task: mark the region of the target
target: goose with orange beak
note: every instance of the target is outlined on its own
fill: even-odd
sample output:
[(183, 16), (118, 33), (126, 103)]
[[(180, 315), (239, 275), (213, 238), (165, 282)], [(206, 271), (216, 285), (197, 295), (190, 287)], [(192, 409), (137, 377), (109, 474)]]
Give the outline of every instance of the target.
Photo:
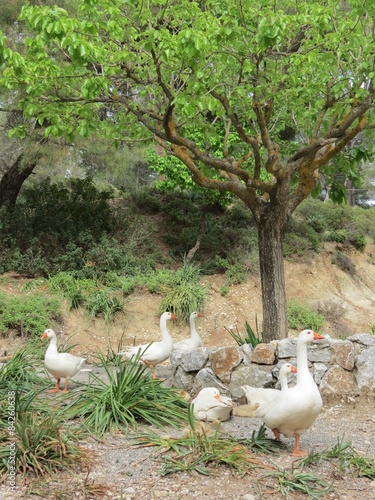
[(223, 421), (230, 419), (233, 411), (233, 402), (231, 398), (221, 395), (218, 389), (214, 387), (205, 387), (198, 394), (191, 402), (194, 407), (193, 413), (195, 418), (202, 421), (214, 422), (218, 420)]
[(196, 329), (195, 320), (199, 317), (204, 317), (201, 313), (195, 311), (190, 314), (190, 330), (191, 334), (190, 338), (182, 340), (174, 344), (173, 349), (175, 351), (186, 352), (190, 352), (204, 346), (203, 345), (202, 341)]
[(120, 355), (124, 355), (129, 359), (139, 354), (140, 356), (139, 360), (149, 366), (152, 370), (153, 379), (157, 379), (155, 372), (155, 366), (168, 359), (173, 350), (173, 340), (167, 328), (167, 321), (172, 319), (173, 320), (177, 319), (175, 315), (169, 312), (164, 312), (160, 318), (160, 327), (162, 338), (161, 342), (153, 342), (146, 344), (131, 347), (125, 351), (117, 353)]
[(292, 455), (298, 457), (307, 455), (308, 453), (299, 449), (299, 442), (300, 436), (310, 428), (318, 416), (322, 408), (323, 402), (318, 388), (308, 368), (307, 345), (311, 343), (315, 340), (322, 340), (326, 337), (307, 329), (301, 332), (297, 340), (297, 383), (294, 387), (280, 391), (280, 394), (270, 402), (265, 402), (259, 405), (255, 412), (256, 416), (261, 418), (267, 427), (272, 429), (277, 439), (279, 439), (281, 434), (287, 437), (295, 436), (295, 446)]
[(59, 353), (57, 347), (57, 340), (55, 332), (51, 329), (46, 329), (43, 334), (42, 339), (51, 339), (45, 355), (45, 365), (47, 370), (57, 381), (56, 388), (47, 392), (55, 393), (59, 392), (59, 386), (61, 378), (66, 378), (65, 387), (62, 392), (67, 393), (68, 380), (82, 370), (82, 366), (86, 360), (68, 353)]

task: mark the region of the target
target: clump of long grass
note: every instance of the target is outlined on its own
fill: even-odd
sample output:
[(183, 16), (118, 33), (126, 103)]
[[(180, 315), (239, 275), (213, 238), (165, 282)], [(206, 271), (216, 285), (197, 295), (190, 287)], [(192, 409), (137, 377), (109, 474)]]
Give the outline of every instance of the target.
[(178, 427), (187, 420), (187, 403), (182, 397), (177, 389), (164, 387), (161, 380), (154, 380), (150, 378), (149, 371), (146, 366), (139, 363), (139, 354), (123, 362), (119, 356), (114, 361), (113, 367), (109, 365), (104, 355), (99, 350), (98, 358), (106, 373), (107, 381), (102, 380), (94, 374), (90, 374), (90, 379), (86, 390), (81, 392), (66, 406), (65, 413), (68, 418), (82, 417), (87, 427), (95, 433), (102, 434), (108, 431), (114, 432), (119, 429), (126, 433), (130, 425), (134, 429), (138, 423), (148, 423), (159, 427), (170, 425)]
[[(134, 444), (138, 446), (154, 446), (156, 450), (165, 454), (162, 459), (161, 476), (179, 472), (190, 472), (194, 471), (204, 475), (210, 475), (219, 465), (225, 465), (238, 474), (242, 475), (250, 472), (256, 467), (268, 467), (263, 461), (256, 457), (251, 447), (247, 442), (243, 443), (239, 440), (220, 431), (220, 427), (212, 434), (205, 427), (197, 426), (194, 420), (192, 407), (189, 407), (188, 417), (189, 421), (188, 433), (184, 432), (176, 438), (161, 436), (154, 432), (145, 432), (134, 437)], [(266, 441), (264, 433), (256, 437), (258, 443)], [(264, 446), (271, 450), (273, 440), (266, 440), (272, 443)], [(279, 450), (278, 443), (272, 447), (274, 452)], [(162, 453), (158, 453), (159, 461)], [(166, 452), (170, 452), (167, 456)]]

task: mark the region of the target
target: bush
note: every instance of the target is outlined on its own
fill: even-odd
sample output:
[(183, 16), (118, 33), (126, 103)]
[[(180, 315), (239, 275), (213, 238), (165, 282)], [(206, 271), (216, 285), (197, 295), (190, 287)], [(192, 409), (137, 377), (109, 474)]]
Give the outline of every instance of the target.
[(292, 329), (297, 329), (302, 330), (307, 328), (312, 329), (316, 331), (321, 331), (324, 325), (325, 321), (325, 316), (317, 312), (312, 310), (307, 304), (302, 303), (297, 300), (290, 300), (287, 305), (288, 326)]
[(61, 315), (62, 307), (60, 300), (56, 297), (49, 297), (42, 293), (10, 297), (6, 297), (3, 293), (0, 293), (0, 332), (5, 333), (10, 329), (16, 329), (22, 337), (31, 336), (40, 336), (45, 329), (54, 325)]
[(184, 263), (182, 268), (171, 274), (171, 280), (168, 284), (158, 312), (161, 314), (165, 311), (169, 311), (175, 314), (179, 321), (187, 321), (192, 311), (201, 311), (207, 294), (205, 287), (200, 284), (200, 268), (196, 265)]

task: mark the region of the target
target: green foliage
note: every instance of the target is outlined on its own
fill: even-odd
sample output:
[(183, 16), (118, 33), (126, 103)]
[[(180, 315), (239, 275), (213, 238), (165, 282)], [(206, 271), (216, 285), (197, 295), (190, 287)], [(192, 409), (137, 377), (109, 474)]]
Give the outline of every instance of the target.
[(323, 461), (328, 461), (337, 465), (338, 472), (339, 474), (346, 473), (349, 469), (352, 474), (358, 477), (366, 477), (371, 480), (375, 480), (375, 462), (373, 458), (364, 456), (357, 453), (353, 447), (350, 440), (344, 441), (344, 436), (337, 438), (337, 442), (327, 450), (317, 453), (312, 452), (302, 460), (301, 465), (309, 466), (312, 464), (319, 464)]
[(207, 293), (205, 287), (200, 284), (200, 278), (201, 272), (199, 267), (193, 264), (188, 264), (184, 263), (183, 267), (174, 273), (170, 288), (166, 291), (160, 305), (159, 314), (167, 310), (174, 313), (177, 317), (179, 321), (188, 321), (191, 312), (202, 310)]
[(324, 315), (312, 310), (308, 305), (297, 300), (289, 300), (287, 306), (288, 324), (290, 329), (298, 329), (302, 330), (307, 328), (312, 329), (318, 332), (321, 331), (324, 325), (325, 319)]
[(70, 426), (64, 427), (65, 418), (63, 412), (57, 413), (51, 412), (41, 416), (34, 410), (28, 411), (18, 407), (14, 435), (10, 436), (8, 429), (0, 429), (0, 473), (7, 474), (7, 464), (11, 442), (15, 444), (15, 461), (16, 473), (21, 474), (32, 473), (38, 476), (45, 476), (56, 472), (75, 468), (84, 464), (88, 465), (87, 451), (77, 445), (79, 439), (83, 434), (81, 429)]
[(177, 427), (187, 420), (187, 402), (181, 397), (176, 389), (163, 387), (161, 380), (154, 380), (149, 377), (149, 372), (146, 366), (139, 363), (139, 354), (123, 362), (118, 355), (115, 360), (114, 365), (110, 366), (102, 353), (98, 351), (98, 356), (109, 381), (104, 381), (93, 374), (86, 391), (81, 391), (72, 398), (65, 409), (66, 418), (84, 417), (84, 424), (95, 433), (103, 434), (109, 431), (113, 433), (119, 429), (126, 432), (129, 426), (135, 428), (137, 423), (144, 422), (160, 427), (168, 424)]
[(298, 467), (293, 464), (291, 470), (277, 467), (275, 471), (265, 473), (267, 477), (272, 477), (277, 479), (277, 489), (281, 494), (287, 498), (294, 493), (304, 493), (308, 495), (309, 499), (317, 499), (327, 495), (333, 488), (333, 482), (330, 484), (320, 478), (313, 472), (304, 471), (303, 467)]
[(10, 329), (14, 329), (23, 337), (35, 337), (40, 336), (43, 331), (52, 325), (58, 320), (61, 313), (62, 307), (60, 300), (55, 297), (50, 297), (43, 293), (38, 293), (31, 295), (22, 295), (6, 297), (4, 293), (0, 293), (0, 332), (5, 333)]
[(257, 319), (257, 315), (255, 315), (256, 335), (253, 330), (250, 326), (246, 320), (245, 323), (245, 333), (243, 336), (238, 330), (237, 324), (235, 333), (232, 329), (227, 329), (225, 326), (225, 329), (231, 336), (236, 342), (240, 346), (246, 344), (250, 344), (254, 349), (258, 343), (264, 342), (263, 336), (263, 332), (259, 332)]
[[(179, 472), (197, 472), (204, 475), (210, 475), (220, 464), (228, 467), (235, 473), (242, 475), (251, 472), (258, 462), (249, 449), (253, 449), (252, 443), (248, 442), (242, 443), (238, 440), (228, 435), (223, 435), (219, 426), (214, 432), (210, 431), (210, 424), (199, 426), (194, 421), (191, 407), (189, 407), (189, 426), (181, 436), (177, 438), (161, 437), (153, 432), (146, 432), (135, 437), (135, 445), (150, 446), (156, 447), (158, 451), (171, 451), (170, 455), (164, 456), (161, 474), (166, 475)], [(253, 441), (262, 442), (264, 449), (275, 451), (279, 449), (279, 444), (266, 444), (267, 439), (259, 435)]]
[(113, 319), (114, 315), (119, 312), (123, 312), (125, 305), (124, 301), (119, 298), (115, 295), (104, 290), (102, 290), (92, 294), (88, 296), (84, 304), (85, 309), (89, 312), (90, 317), (93, 318), (97, 316), (103, 317), (106, 323), (110, 323)]

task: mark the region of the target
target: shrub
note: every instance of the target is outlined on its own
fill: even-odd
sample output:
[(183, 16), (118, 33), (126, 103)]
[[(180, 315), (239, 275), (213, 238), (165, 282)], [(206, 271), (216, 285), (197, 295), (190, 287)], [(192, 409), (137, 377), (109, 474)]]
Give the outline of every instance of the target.
[(119, 356), (115, 358), (113, 367), (108, 365), (104, 355), (99, 351), (98, 355), (107, 375), (106, 382), (92, 374), (92, 382), (85, 391), (79, 391), (77, 397), (72, 400), (65, 409), (66, 418), (84, 417), (86, 426), (96, 433), (103, 434), (109, 431), (113, 433), (118, 429), (127, 432), (129, 425), (135, 428), (138, 422), (145, 422), (159, 427), (170, 425), (177, 427), (187, 421), (187, 408), (188, 404), (179, 393), (178, 389), (164, 387), (161, 380), (153, 380), (149, 375), (147, 367), (139, 362), (139, 355), (123, 362)]
[(31, 295), (23, 295), (6, 298), (3, 293), (0, 293), (0, 332), (5, 333), (11, 328), (16, 330), (23, 336), (39, 336), (47, 328), (53, 326), (55, 322), (59, 319), (62, 309), (62, 305), (60, 301), (57, 297), (49, 297), (42, 293), (38, 293)]
[(102, 290), (91, 294), (93, 295), (88, 296), (84, 304), (85, 309), (88, 311), (91, 317), (99, 316), (104, 318), (106, 323), (108, 323), (112, 321), (115, 314), (119, 312), (124, 312), (125, 302), (117, 297), (115, 294)]
[(297, 300), (289, 300), (287, 306), (287, 310), (288, 322), (289, 328), (294, 329), (300, 329), (300, 330), (308, 328), (312, 329), (316, 331), (321, 331), (324, 325), (325, 321), (324, 315), (320, 314), (316, 311), (313, 311), (308, 305), (301, 302)]
[(188, 321), (191, 312), (202, 310), (207, 293), (205, 288), (200, 283), (200, 269), (197, 265), (184, 263), (183, 267), (172, 274), (170, 284), (167, 289), (161, 302), (159, 310), (160, 314), (165, 311), (173, 312), (177, 317), (179, 321)]

